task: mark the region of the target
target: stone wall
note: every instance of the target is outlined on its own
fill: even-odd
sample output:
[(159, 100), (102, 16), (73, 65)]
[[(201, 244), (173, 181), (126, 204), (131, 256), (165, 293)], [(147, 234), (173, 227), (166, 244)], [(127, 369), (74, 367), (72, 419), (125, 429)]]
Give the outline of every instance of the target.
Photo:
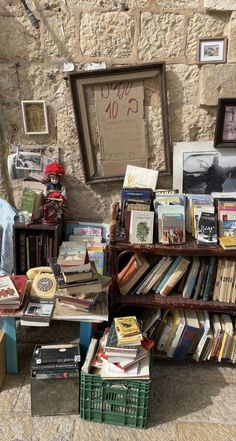
[[(219, 97), (236, 97), (236, 39), (236, 4), (234, 0), (50, 0), (27, 0), (28, 5), (34, 14), (40, 21), (39, 29), (34, 29), (19, 0), (2, 0), (0, 7), (0, 132), (1, 145), (0, 166), (0, 196), (13, 201), (18, 208), (21, 191), (21, 181), (9, 182), (6, 175), (6, 160), (9, 144), (44, 144), (61, 147), (61, 159), (65, 166), (66, 176), (65, 181), (69, 203), (67, 218), (72, 219), (108, 220), (112, 199), (118, 198), (122, 183), (117, 182), (88, 185), (84, 182), (83, 171), (69, 87), (63, 71), (64, 63), (73, 63), (76, 70), (83, 70), (92, 62), (105, 62), (107, 66), (118, 66), (150, 62), (165, 61), (167, 65), (167, 80), (171, 142), (182, 141), (212, 140), (214, 136), (217, 102)], [(49, 135), (25, 135), (22, 122), (21, 101), (28, 99), (46, 99), (48, 107), (50, 131)], [(198, 41), (199, 37), (228, 37), (227, 63), (198, 65), (197, 61)], [(171, 176), (159, 178), (158, 187), (167, 187), (172, 185)]]

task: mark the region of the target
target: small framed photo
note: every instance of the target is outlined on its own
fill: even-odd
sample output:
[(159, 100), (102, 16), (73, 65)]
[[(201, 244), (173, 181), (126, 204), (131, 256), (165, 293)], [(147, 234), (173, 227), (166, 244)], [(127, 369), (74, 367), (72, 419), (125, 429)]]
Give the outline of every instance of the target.
[(219, 98), (218, 102), (215, 133), (214, 143), (214, 147), (219, 148), (232, 147), (236, 148), (236, 98)]
[(226, 61), (227, 41), (227, 37), (222, 37), (224, 38), (200, 38), (198, 44), (198, 63), (200, 64), (211, 63), (225, 63)]
[(47, 113), (47, 109), (45, 100), (24, 100), (20, 102), (22, 107), (23, 122), (25, 134), (35, 135), (42, 134), (48, 134), (49, 132)]

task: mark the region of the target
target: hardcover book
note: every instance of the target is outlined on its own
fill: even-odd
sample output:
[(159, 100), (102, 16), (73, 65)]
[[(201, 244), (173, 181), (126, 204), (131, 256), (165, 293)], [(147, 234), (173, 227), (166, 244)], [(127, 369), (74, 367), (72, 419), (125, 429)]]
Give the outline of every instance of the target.
[(10, 276), (6, 275), (7, 276), (1, 276), (0, 279), (0, 304), (3, 303), (11, 303), (12, 301), (15, 302), (15, 300), (20, 300), (20, 297), (18, 292)]
[(80, 353), (79, 344), (60, 344), (58, 345), (36, 345), (34, 352), (33, 357), (35, 361), (36, 365), (44, 365), (54, 363), (79, 363), (81, 358)]
[(131, 210), (130, 226), (129, 239), (131, 243), (149, 244), (153, 244), (153, 239), (154, 217), (154, 212), (150, 211), (141, 211)]
[(29, 302), (25, 311), (22, 318), (21, 318), (20, 322), (22, 326), (49, 326), (52, 315), (54, 304), (53, 302), (45, 301), (41, 300), (37, 302), (36, 302), (31, 301)]

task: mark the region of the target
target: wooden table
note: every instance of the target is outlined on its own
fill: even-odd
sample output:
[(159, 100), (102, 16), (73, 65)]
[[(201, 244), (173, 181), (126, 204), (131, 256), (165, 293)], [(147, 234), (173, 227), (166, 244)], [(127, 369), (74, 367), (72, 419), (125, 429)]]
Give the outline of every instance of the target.
[[(0, 310), (0, 320), (3, 319), (3, 325), (5, 333), (5, 342), (6, 364), (6, 369), (7, 373), (18, 373), (18, 358), (17, 345), (16, 324), (16, 320), (21, 318), (28, 303), (29, 299), (29, 292), (26, 292), (22, 305), (18, 310)], [(80, 344), (80, 348), (82, 357), (84, 357), (86, 353), (92, 337), (93, 327), (93, 322), (78, 322), (79, 326)], [(21, 291), (24, 287), (27, 279), (26, 275), (13, 275), (12, 278), (16, 286), (18, 291)]]

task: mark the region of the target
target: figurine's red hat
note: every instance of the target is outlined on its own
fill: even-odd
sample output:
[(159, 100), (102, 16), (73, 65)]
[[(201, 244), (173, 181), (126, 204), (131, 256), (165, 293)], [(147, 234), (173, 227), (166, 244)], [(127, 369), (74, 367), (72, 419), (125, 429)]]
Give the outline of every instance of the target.
[(64, 167), (60, 164), (56, 162), (52, 162), (54, 163), (47, 164), (45, 168), (45, 172), (46, 176), (53, 174), (54, 175), (64, 175), (65, 173)]

